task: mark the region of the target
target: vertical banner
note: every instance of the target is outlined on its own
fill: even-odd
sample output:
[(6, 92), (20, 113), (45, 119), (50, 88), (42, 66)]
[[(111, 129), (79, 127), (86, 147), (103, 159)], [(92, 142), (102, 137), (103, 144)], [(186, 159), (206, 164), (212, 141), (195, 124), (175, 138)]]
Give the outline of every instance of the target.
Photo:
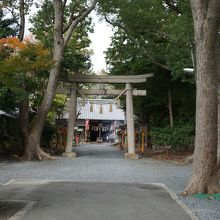
[(89, 121), (87, 118), (85, 121), (85, 141), (87, 141), (89, 128)]

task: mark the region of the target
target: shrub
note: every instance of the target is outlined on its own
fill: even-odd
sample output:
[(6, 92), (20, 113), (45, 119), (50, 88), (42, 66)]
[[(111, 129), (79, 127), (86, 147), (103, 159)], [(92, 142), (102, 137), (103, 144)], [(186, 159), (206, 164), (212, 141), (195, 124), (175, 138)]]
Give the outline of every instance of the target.
[(43, 131), (42, 136), (41, 144), (42, 146), (47, 148), (50, 147), (52, 141), (56, 133), (56, 129), (55, 125), (48, 120), (45, 121), (47, 122), (45, 122)]
[(7, 157), (8, 157), (11, 155), (17, 154), (18, 155), (21, 150), (21, 141), (19, 132), (17, 124), (18, 124), (18, 120), (13, 118), (10, 118), (2, 116), (1, 118), (0, 116), (0, 156)]
[(168, 127), (163, 127), (159, 128), (153, 127), (150, 131), (151, 140), (153, 145), (166, 146), (170, 146), (178, 150), (179, 149), (191, 148), (194, 146), (194, 142), (195, 130), (194, 124), (190, 123), (179, 123), (172, 128)]

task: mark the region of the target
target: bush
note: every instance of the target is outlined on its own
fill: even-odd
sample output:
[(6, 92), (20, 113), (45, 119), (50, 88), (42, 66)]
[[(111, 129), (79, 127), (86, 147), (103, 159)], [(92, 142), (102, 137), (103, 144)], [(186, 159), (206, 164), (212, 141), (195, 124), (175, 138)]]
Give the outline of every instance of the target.
[[(8, 157), (12, 155), (17, 155), (21, 154), (22, 150), (21, 138), (17, 124), (19, 123), (17, 119), (5, 117), (0, 117), (0, 157)], [(44, 147), (49, 148), (53, 139), (56, 134), (56, 129), (55, 125), (48, 120), (45, 123), (42, 135), (41, 145)]]
[(195, 130), (195, 126), (191, 123), (183, 124), (179, 123), (172, 128), (168, 127), (156, 128), (152, 128), (150, 131), (150, 135), (152, 142), (153, 145), (166, 146), (170, 146), (178, 150), (179, 149), (192, 148), (194, 145)]
[(7, 157), (11, 156), (9, 155), (18, 154), (21, 150), (21, 141), (19, 132), (17, 124), (18, 124), (18, 120), (13, 118), (10, 118), (2, 116), (0, 118), (0, 156)]
[(48, 120), (47, 120), (44, 125), (44, 127), (42, 135), (41, 145), (44, 147), (49, 148), (54, 137), (56, 133), (56, 129), (55, 125)]

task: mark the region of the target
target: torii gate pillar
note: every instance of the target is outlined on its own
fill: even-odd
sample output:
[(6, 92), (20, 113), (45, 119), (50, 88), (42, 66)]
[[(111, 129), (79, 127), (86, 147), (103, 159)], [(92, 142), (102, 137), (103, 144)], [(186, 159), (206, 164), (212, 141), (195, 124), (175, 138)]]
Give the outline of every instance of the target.
[(125, 157), (127, 157), (131, 159), (138, 159), (138, 155), (136, 154), (135, 153), (135, 145), (134, 128), (134, 121), (133, 104), (132, 87), (131, 83), (126, 83), (126, 111), (127, 129), (128, 147), (128, 153), (125, 154)]
[(71, 93), (69, 107), (69, 111), (68, 126), (67, 137), (67, 141), (65, 149), (65, 153), (63, 153), (63, 156), (70, 157), (70, 158), (74, 158), (76, 157), (76, 153), (72, 152), (72, 148), (73, 140), (74, 130), (76, 122), (76, 118), (77, 104), (77, 84), (75, 81), (72, 85), (71, 89)]

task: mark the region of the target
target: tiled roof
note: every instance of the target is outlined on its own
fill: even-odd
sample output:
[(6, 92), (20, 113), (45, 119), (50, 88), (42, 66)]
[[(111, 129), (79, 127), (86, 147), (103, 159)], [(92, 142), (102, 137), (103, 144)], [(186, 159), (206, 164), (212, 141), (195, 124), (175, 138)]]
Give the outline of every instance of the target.
[[(82, 99), (77, 99), (77, 112), (80, 112), (80, 116), (79, 114), (78, 119), (82, 119), (99, 120), (125, 120), (125, 114), (123, 110), (119, 108), (117, 108), (116, 104), (113, 99), (98, 99), (90, 101), (85, 101), (85, 103)], [(68, 112), (66, 112), (63, 118), (68, 118)], [(110, 112), (110, 103), (112, 103), (112, 112)], [(102, 104), (102, 115), (100, 112), (100, 107)], [(93, 106), (93, 111), (90, 111), (91, 105)], [(69, 104), (69, 100), (67, 103), (67, 107)]]

